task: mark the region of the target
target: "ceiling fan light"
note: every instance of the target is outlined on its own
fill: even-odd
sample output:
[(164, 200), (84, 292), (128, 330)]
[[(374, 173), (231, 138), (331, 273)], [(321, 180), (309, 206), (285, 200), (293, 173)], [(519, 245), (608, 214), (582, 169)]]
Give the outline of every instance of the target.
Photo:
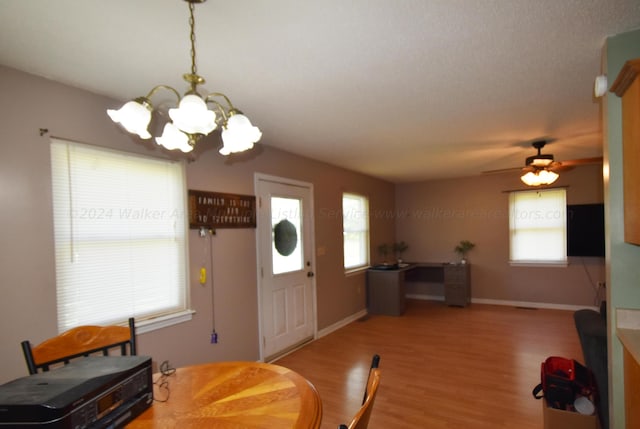
[(190, 134), (200, 134), (207, 135), (217, 127), (215, 120), (216, 118), (215, 112), (208, 109), (206, 104), (202, 98), (194, 94), (188, 94), (180, 100), (178, 108), (169, 109), (169, 114), (175, 126), (184, 132)]
[(143, 103), (136, 101), (129, 101), (123, 105), (120, 109), (116, 110), (112, 109), (108, 109), (107, 112), (110, 118), (116, 123), (120, 124), (129, 132), (137, 135), (143, 139), (150, 139), (151, 135), (148, 131), (148, 126), (151, 120), (152, 108), (148, 103)]
[(528, 172), (520, 177), (521, 181), (525, 184), (529, 186), (537, 186), (541, 183), (538, 183), (539, 179), (537, 175), (533, 172)]
[(256, 142), (260, 140), (262, 134), (258, 127), (253, 126), (248, 118), (242, 114), (237, 113), (229, 117), (226, 125), (223, 129), (222, 134), (223, 146), (219, 152), (224, 155), (248, 150), (252, 148)]
[(167, 149), (172, 150), (178, 149), (186, 153), (192, 151), (193, 147), (189, 143), (189, 137), (172, 123), (166, 123), (164, 127), (162, 136), (155, 138), (156, 142)]
[(530, 163), (531, 166), (538, 167), (546, 167), (550, 165), (553, 161), (552, 159), (536, 158)]
[(530, 166), (542, 168), (549, 166), (550, 164), (554, 162), (554, 158), (552, 154), (538, 154), (533, 156), (527, 157), (525, 164), (526, 166)]
[(558, 174), (552, 171), (546, 170), (538, 170), (534, 172), (531, 171), (521, 176), (521, 181), (529, 186), (534, 186), (547, 185), (551, 184), (556, 181), (559, 176)]
[(560, 176), (556, 173), (552, 171), (548, 170), (544, 169), (546, 170), (541, 170), (538, 175), (544, 184), (551, 184), (555, 182), (558, 178)]

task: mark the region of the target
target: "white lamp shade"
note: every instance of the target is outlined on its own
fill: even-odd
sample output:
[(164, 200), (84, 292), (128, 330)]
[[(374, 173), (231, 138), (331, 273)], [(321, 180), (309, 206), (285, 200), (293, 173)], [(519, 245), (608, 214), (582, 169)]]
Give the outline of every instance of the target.
[(551, 184), (557, 180), (559, 176), (558, 174), (552, 171), (547, 170), (543, 170), (539, 172), (539, 177), (543, 180), (544, 184)]
[(156, 142), (167, 149), (172, 150), (178, 149), (186, 153), (192, 151), (193, 147), (189, 144), (189, 140), (188, 136), (177, 128), (174, 124), (170, 123), (166, 123), (161, 137), (156, 137)]
[(215, 129), (217, 125), (215, 121), (216, 117), (215, 112), (208, 109), (206, 103), (198, 95), (190, 94), (183, 97), (180, 102), (178, 108), (169, 109), (169, 114), (175, 126), (184, 132), (190, 134), (201, 134), (206, 135)]
[(255, 143), (260, 140), (262, 134), (258, 127), (253, 126), (248, 118), (242, 114), (235, 114), (228, 118), (227, 124), (222, 133), (223, 146), (219, 152), (224, 155), (237, 152), (241, 152), (252, 148)]
[(107, 112), (110, 117), (114, 122), (119, 123), (129, 132), (138, 135), (143, 139), (147, 139), (151, 138), (151, 134), (148, 131), (148, 126), (151, 120), (151, 116), (152, 112), (150, 106), (134, 101), (129, 101), (122, 106), (119, 110), (108, 109)]
[(546, 170), (541, 170), (534, 172), (529, 172), (520, 177), (522, 182), (529, 186), (534, 186), (547, 185), (552, 183), (556, 181), (559, 176), (558, 174), (552, 171)]

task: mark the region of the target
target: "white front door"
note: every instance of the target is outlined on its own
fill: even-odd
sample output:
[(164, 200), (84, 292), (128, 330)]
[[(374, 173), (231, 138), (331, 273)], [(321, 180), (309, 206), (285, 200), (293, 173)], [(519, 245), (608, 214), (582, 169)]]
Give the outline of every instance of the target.
[(256, 180), (257, 205), (258, 265), (258, 281), (260, 308), (261, 355), (263, 359), (268, 360), (300, 344), (313, 339), (315, 327), (315, 288), (313, 262), (312, 185), (269, 176), (257, 175)]

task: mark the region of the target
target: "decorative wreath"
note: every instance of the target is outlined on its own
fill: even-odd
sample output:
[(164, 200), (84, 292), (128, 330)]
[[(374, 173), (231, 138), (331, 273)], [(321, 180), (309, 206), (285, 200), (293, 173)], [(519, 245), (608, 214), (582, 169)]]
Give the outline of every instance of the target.
[(286, 256), (291, 255), (296, 248), (298, 243), (296, 227), (291, 222), (286, 219), (284, 219), (274, 226), (274, 241), (275, 247), (279, 254)]

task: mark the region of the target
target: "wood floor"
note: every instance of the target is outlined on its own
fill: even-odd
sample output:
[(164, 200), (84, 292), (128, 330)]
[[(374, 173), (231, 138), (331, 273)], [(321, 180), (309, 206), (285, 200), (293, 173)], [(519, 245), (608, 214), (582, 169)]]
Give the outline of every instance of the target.
[(382, 377), (369, 428), (472, 429), (476, 428), (541, 429), (543, 424), (541, 402), (533, 398), (531, 391), (540, 379), (540, 364), (548, 356), (554, 355), (573, 358), (583, 363), (582, 354), (571, 311), (534, 309), (474, 304), (465, 308), (448, 307), (440, 302), (409, 300), (403, 317), (370, 316), (338, 330), (274, 362), (299, 372), (314, 384), (322, 398), (323, 408), (322, 428), (336, 429), (340, 423), (347, 423), (360, 406), (371, 357), (375, 352), (381, 356)]

